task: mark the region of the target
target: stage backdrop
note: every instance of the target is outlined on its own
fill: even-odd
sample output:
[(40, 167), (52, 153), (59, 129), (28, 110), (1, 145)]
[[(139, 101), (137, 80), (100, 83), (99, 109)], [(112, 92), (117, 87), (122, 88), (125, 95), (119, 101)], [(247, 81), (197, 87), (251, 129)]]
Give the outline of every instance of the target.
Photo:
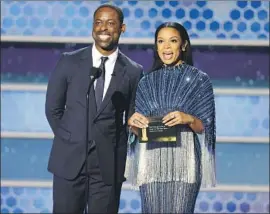
[(182, 23), (186, 28), (193, 39), (215, 39), (219, 38), (224, 39), (259, 40), (269, 40), (269, 1), (196, 1), (192, 0), (178, 1), (17, 1), (5, 0), (1, 2), (1, 35), (30, 36), (28, 35), (41, 36), (88, 37), (91, 33), (93, 11), (102, 3), (113, 2), (123, 9), (127, 31), (123, 36), (125, 38), (153, 38), (154, 31), (162, 22), (169, 21), (174, 21)]

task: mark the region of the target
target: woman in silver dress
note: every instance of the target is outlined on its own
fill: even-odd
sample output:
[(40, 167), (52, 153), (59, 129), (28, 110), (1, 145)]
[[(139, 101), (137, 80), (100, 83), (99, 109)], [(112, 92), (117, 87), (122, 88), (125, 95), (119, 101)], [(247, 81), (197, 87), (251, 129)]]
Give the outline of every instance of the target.
[[(184, 27), (177, 23), (169, 22), (163, 24), (157, 28), (155, 35), (155, 56), (152, 71), (144, 75), (140, 81), (137, 90), (135, 105), (135, 112), (128, 121), (130, 129), (128, 156), (126, 168), (126, 173), (127, 181), (132, 183), (133, 186), (139, 188), (141, 196), (142, 210), (143, 213), (193, 213), (197, 197), (200, 187), (209, 187), (215, 185), (215, 142), (216, 138), (215, 127), (215, 107), (213, 90), (211, 82), (207, 74), (194, 67), (193, 67), (191, 47), (189, 37)], [(140, 142), (137, 136), (139, 129), (148, 127), (150, 117), (161, 117), (164, 125), (171, 127), (176, 126), (176, 142), (150, 142), (144, 143)]]

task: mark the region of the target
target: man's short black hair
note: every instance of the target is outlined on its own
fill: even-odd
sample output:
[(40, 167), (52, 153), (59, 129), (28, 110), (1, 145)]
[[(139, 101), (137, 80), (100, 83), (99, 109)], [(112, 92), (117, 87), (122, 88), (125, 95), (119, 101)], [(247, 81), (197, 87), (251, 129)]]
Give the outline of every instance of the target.
[(118, 7), (114, 5), (108, 4), (103, 4), (101, 5), (96, 9), (94, 13), (94, 18), (96, 14), (99, 9), (107, 7), (112, 9), (116, 11), (118, 15), (120, 23), (122, 26), (124, 19), (124, 15), (122, 10)]

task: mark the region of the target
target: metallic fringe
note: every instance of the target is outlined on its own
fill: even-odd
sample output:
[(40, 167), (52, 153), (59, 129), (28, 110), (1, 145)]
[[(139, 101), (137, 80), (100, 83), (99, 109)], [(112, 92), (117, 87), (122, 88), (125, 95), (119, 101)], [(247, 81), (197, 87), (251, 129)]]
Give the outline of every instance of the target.
[(135, 189), (144, 184), (154, 182), (163, 182), (178, 181), (192, 184), (200, 182), (202, 187), (208, 187), (215, 186), (215, 177), (214, 154), (204, 143), (204, 135), (200, 136), (202, 137), (200, 141), (196, 138), (193, 132), (186, 132), (180, 131), (178, 135), (178, 139), (177, 143), (139, 143), (138, 139), (133, 136), (129, 139), (134, 141), (129, 143), (129, 144), (125, 175), (128, 181), (133, 187)]
[(201, 137), (200, 144), (201, 142), (201, 175), (202, 173), (201, 187), (205, 188), (212, 187), (216, 186), (216, 179), (215, 160), (215, 152), (212, 148), (212, 145), (207, 145), (205, 142), (205, 133), (203, 133)]

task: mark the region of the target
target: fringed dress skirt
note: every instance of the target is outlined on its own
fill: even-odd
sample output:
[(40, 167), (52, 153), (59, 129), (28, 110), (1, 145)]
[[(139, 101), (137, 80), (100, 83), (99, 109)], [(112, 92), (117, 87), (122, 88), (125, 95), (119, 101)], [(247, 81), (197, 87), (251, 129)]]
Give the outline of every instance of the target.
[(202, 171), (207, 169), (202, 169), (202, 162), (211, 161), (202, 157), (202, 150), (199, 143), (198, 136), (189, 129), (182, 129), (179, 130), (176, 144), (171, 142), (165, 143), (152, 142), (146, 143), (138, 143), (134, 144), (134, 151), (133, 155), (129, 156), (127, 163), (126, 175), (133, 185), (139, 187), (141, 197), (142, 213), (193, 213), (194, 211), (196, 200), (198, 194), (202, 183)]

